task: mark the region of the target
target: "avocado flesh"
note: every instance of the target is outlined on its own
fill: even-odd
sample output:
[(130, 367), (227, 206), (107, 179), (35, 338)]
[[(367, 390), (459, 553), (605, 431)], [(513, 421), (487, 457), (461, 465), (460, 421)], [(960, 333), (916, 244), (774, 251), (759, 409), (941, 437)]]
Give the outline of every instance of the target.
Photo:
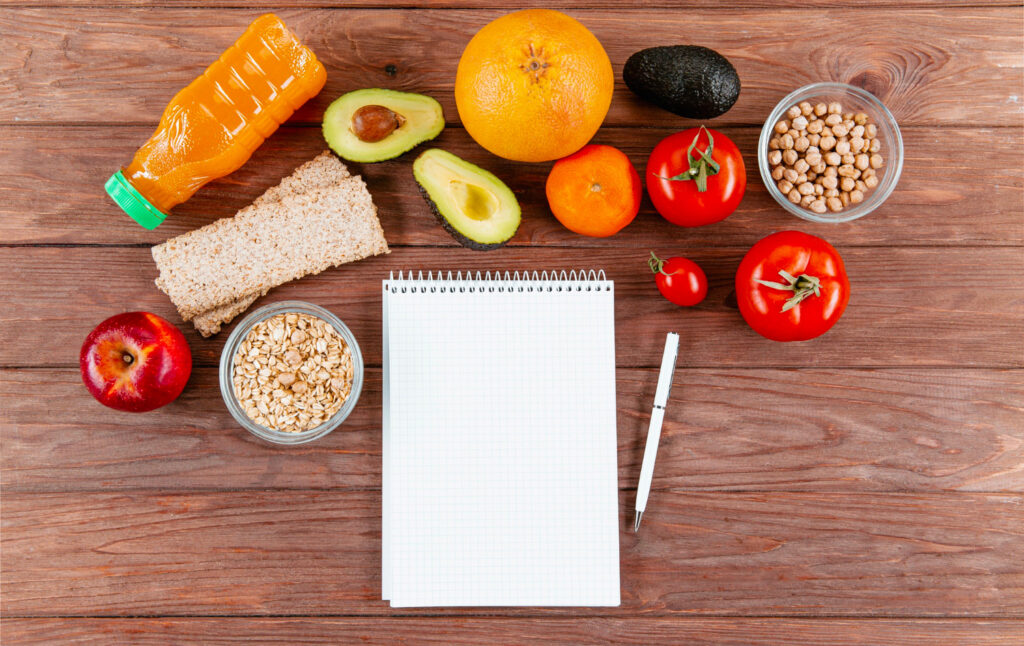
[(687, 118), (704, 119), (717, 117), (729, 110), (737, 100), (741, 89), (740, 79), (734, 67), (726, 58), (713, 50), (698, 46), (679, 45), (648, 48), (635, 53), (628, 59), (623, 69), (623, 80), (632, 91), (646, 100), (668, 111)]
[(431, 149), (422, 153), (413, 164), (413, 173), (421, 192), (440, 223), (462, 245), (475, 250), (491, 250), (503, 246), (515, 235), (521, 221), (521, 209), (512, 191), (499, 179), (487, 171), (448, 152), (438, 149)]
[[(423, 142), (437, 137), (444, 128), (444, 118), (441, 105), (430, 96), (374, 88), (353, 91), (338, 98), (325, 111), (322, 125), (324, 137), (332, 150), (342, 158), (353, 162), (368, 163), (378, 162), (397, 157)], [(353, 116), (360, 108), (370, 105), (383, 106), (401, 117), (401, 125), (380, 141), (370, 142), (361, 140), (352, 129)]]

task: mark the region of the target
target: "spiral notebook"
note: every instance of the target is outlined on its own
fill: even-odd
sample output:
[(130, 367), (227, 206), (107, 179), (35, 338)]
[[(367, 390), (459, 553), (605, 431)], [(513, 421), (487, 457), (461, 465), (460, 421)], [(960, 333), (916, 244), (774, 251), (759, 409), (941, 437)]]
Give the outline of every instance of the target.
[(620, 604), (613, 283), (601, 271), (516, 274), (393, 274), (383, 282), (383, 460), (382, 596), (394, 607), (435, 606), (614, 606)]

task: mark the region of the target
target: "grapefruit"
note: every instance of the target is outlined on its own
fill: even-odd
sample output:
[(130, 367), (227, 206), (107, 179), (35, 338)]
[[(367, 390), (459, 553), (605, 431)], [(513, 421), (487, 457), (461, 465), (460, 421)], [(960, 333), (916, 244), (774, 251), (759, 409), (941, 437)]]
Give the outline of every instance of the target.
[(479, 30), (465, 48), (458, 66), (455, 84), (456, 105), (463, 125), (478, 144), (498, 156), (515, 161), (536, 162), (558, 159), (576, 152), (590, 140), (603, 122), (611, 102), (614, 80), (611, 63), (605, 50), (595, 36), (575, 19), (555, 10), (533, 9), (518, 11), (498, 18)]

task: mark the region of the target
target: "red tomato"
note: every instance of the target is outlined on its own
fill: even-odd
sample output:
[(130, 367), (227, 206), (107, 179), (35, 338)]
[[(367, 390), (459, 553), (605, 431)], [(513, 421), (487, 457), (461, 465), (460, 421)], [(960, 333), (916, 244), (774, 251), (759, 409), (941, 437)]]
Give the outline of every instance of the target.
[(691, 227), (704, 225), (720, 221), (735, 211), (742, 199), (746, 189), (746, 174), (742, 156), (734, 143), (721, 133), (701, 126), (671, 135), (662, 140), (652, 151), (646, 170), (646, 182), (649, 194), (656, 209), (665, 219), (677, 225)]
[(708, 286), (706, 275), (696, 263), (688, 259), (680, 257), (673, 257), (666, 260), (659, 259), (652, 251), (648, 263), (655, 275), (655, 281), (658, 289), (663, 296), (674, 304), (682, 306), (692, 306), (701, 302), (707, 294)]
[(749, 325), (762, 336), (777, 341), (800, 341), (814, 338), (828, 331), (841, 317), (849, 300), (850, 288), (843, 261), (835, 248), (823, 239), (797, 231), (785, 231), (770, 235), (756, 243), (741, 261), (736, 277), (735, 287), (740, 312)]

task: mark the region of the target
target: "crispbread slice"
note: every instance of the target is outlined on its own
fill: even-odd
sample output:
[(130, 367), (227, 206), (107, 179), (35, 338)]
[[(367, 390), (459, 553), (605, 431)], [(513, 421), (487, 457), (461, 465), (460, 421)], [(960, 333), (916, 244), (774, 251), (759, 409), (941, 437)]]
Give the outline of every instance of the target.
[(319, 188), (305, 194), (293, 193), (284, 196), (276, 203), (263, 204), (242, 218), (226, 218), (153, 247), (153, 255), (160, 270), (156, 283), (169, 296), (186, 321), (204, 312), (230, 303), (246, 295), (261, 294), (272, 287), (333, 266), (389, 251), (371, 198), (361, 177), (350, 177), (336, 184)]
[[(246, 217), (254, 212), (258, 212), (260, 207), (277, 202), (284, 196), (292, 194), (303, 194), (320, 187), (336, 183), (351, 176), (342, 162), (329, 151), (324, 151), (322, 154), (298, 167), (292, 174), (265, 192), (251, 204), (238, 212), (235, 217)], [(205, 337), (211, 336), (219, 332), (222, 325), (228, 323), (244, 311), (268, 290), (259, 293), (247, 294), (226, 304), (200, 313), (193, 317), (192, 321), (197, 330)]]

